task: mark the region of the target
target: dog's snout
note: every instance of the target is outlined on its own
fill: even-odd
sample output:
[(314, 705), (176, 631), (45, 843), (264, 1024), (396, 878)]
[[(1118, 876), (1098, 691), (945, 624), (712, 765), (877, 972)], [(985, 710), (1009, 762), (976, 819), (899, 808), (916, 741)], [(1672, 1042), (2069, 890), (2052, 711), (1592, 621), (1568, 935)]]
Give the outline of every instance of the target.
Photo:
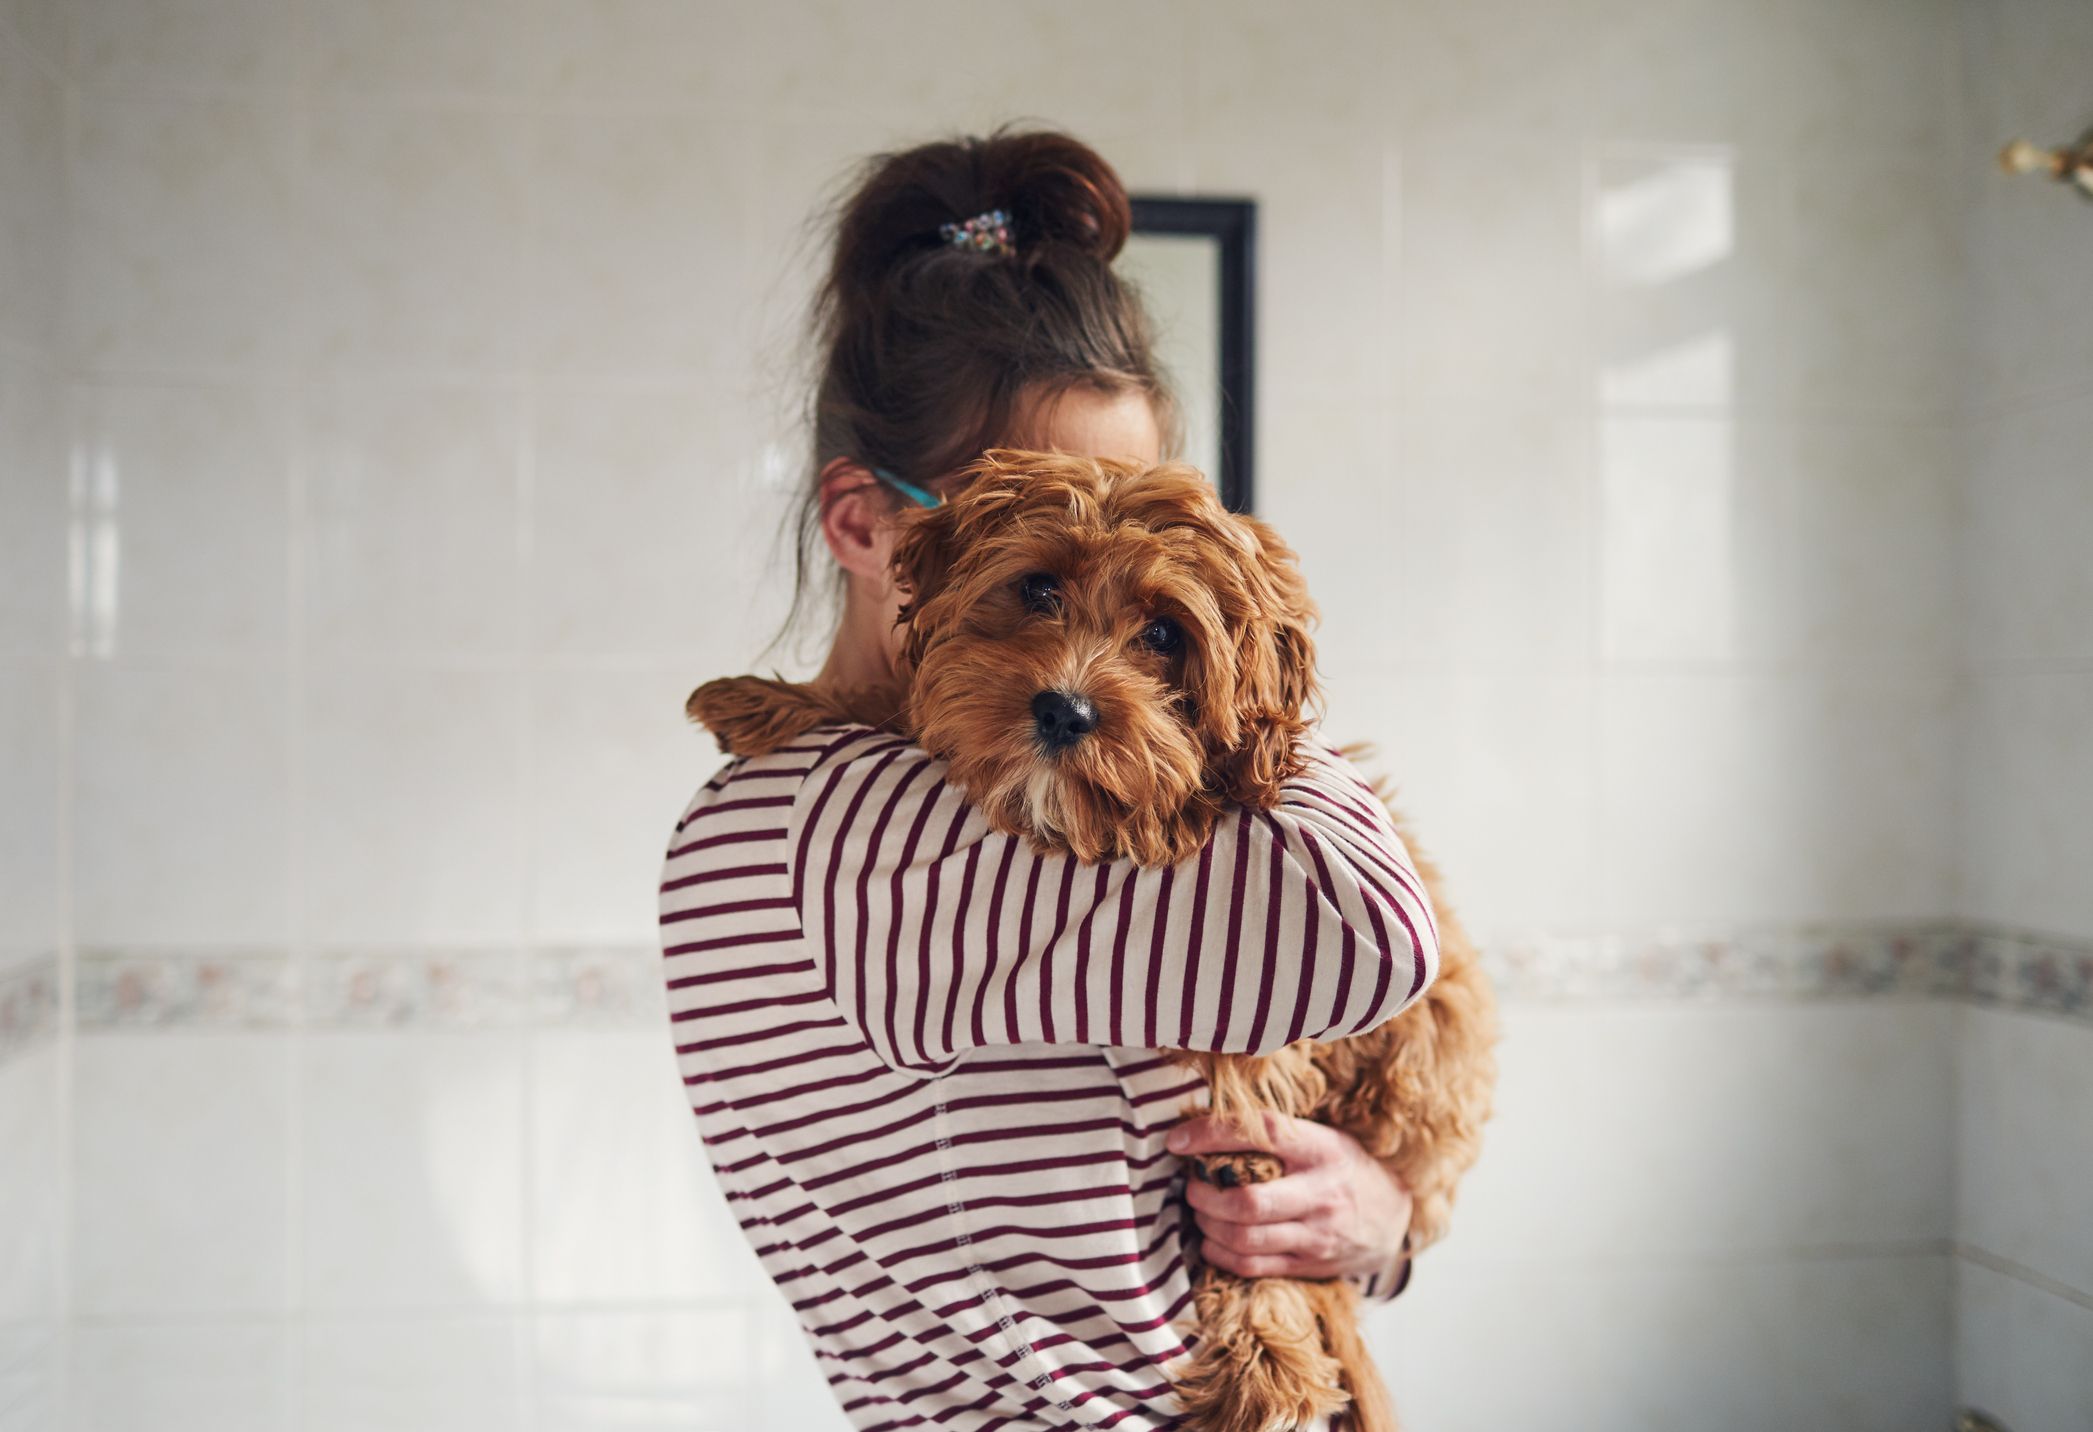
[(1085, 697), (1054, 691), (1042, 691), (1033, 698), (1031, 706), (1039, 739), (1051, 750), (1061, 750), (1072, 746), (1097, 728), (1097, 716), (1093, 704)]

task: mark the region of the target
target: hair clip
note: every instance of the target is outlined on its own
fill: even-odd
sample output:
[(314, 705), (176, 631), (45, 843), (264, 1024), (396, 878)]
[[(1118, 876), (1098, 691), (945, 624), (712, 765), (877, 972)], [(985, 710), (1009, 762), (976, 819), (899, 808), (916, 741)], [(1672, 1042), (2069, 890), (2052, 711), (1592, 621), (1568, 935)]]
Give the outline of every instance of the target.
[(914, 484), (910, 483), (881, 467), (874, 466), (869, 469), (873, 476), (907, 498), (924, 507), (933, 508), (942, 505), (942, 498), (934, 495)]
[(963, 221), (945, 223), (938, 228), (941, 239), (952, 246), (1000, 256), (1014, 253), (1014, 247), (1007, 212), (996, 208)]

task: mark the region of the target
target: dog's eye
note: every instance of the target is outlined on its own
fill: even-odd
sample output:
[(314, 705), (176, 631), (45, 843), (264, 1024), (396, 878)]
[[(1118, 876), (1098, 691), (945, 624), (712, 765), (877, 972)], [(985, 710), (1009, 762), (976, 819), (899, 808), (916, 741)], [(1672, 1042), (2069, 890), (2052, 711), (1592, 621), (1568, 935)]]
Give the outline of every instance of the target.
[(1182, 630), (1176, 622), (1168, 618), (1157, 618), (1150, 621), (1141, 631), (1140, 641), (1152, 651), (1166, 655), (1176, 652), (1182, 644)]
[(1035, 613), (1048, 614), (1059, 612), (1061, 604), (1061, 589), (1059, 579), (1051, 573), (1035, 572), (1021, 578), (1018, 585), (1019, 596), (1027, 609)]

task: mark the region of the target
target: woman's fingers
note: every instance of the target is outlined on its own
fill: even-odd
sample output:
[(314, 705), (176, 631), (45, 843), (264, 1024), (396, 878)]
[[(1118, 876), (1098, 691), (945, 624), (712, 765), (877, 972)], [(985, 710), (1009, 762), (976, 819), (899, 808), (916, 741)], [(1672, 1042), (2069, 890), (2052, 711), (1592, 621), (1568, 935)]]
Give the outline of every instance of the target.
[(1239, 1254), (1220, 1245), (1209, 1243), (1202, 1248), (1202, 1255), (1207, 1263), (1240, 1277), (1251, 1278), (1278, 1276), (1309, 1277), (1320, 1276), (1307, 1270), (1300, 1260), (1284, 1255)]
[(1197, 1179), (1188, 1180), (1186, 1198), (1203, 1223), (1208, 1215), (1242, 1225), (1295, 1221), (1314, 1216), (1325, 1209), (1321, 1180), (1290, 1174), (1275, 1181), (1224, 1189)]
[(1198, 1221), (1206, 1247), (1221, 1246), (1238, 1255), (1277, 1255), (1293, 1257), (1309, 1257), (1321, 1252), (1313, 1230), (1299, 1222), (1259, 1223), (1238, 1223), (1215, 1217), (1201, 1216)]
[(1269, 1111), (1262, 1113), (1263, 1127), (1248, 1129), (1208, 1114), (1185, 1119), (1173, 1128), (1165, 1141), (1171, 1153), (1186, 1157), (1203, 1154), (1259, 1150), (1276, 1154), (1291, 1172), (1299, 1172), (1297, 1165), (1327, 1161), (1340, 1148), (1334, 1131), (1321, 1124)]

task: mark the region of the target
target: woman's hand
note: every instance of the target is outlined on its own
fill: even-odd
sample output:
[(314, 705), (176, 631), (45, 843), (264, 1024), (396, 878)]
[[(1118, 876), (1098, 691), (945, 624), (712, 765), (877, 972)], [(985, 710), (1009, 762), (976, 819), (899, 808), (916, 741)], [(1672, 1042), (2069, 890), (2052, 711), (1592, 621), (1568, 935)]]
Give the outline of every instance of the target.
[[(1395, 1266), (1410, 1222), (1413, 1198), (1400, 1179), (1347, 1134), (1316, 1122), (1268, 1113), (1265, 1149), (1283, 1161), (1285, 1176), (1267, 1183), (1222, 1189), (1195, 1178), (1188, 1182), (1187, 1197), (1203, 1235), (1203, 1256), (1207, 1262), (1243, 1277), (1282, 1276), (1313, 1279), (1382, 1272)], [(1207, 1115), (1180, 1122), (1167, 1137), (1170, 1151), (1180, 1156), (1239, 1151), (1250, 1147), (1242, 1135)]]

